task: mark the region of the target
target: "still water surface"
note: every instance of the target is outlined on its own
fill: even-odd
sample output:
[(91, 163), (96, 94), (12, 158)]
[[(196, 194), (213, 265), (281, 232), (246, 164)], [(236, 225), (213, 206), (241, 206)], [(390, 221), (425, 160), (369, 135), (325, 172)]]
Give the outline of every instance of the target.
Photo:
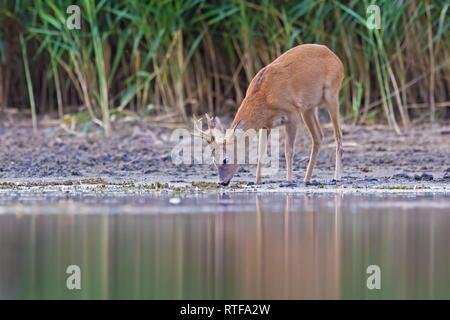
[[(168, 195), (85, 196), (64, 198), (0, 198), (0, 299), (89, 299), (142, 299), (319, 299), (450, 298), (450, 197), (441, 195), (289, 195), (275, 194), (233, 194), (185, 195), (175, 199)], [(66, 267), (77, 264), (81, 270), (81, 290), (68, 290), (66, 286)], [(381, 271), (381, 290), (369, 290), (366, 285), (369, 265), (378, 265)]]

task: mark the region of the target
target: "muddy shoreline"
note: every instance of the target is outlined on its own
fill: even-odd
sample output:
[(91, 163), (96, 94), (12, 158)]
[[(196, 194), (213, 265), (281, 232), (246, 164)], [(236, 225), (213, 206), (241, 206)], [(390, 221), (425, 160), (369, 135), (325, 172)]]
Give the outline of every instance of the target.
[(155, 126), (153, 122), (137, 121), (131, 122), (116, 122), (113, 135), (105, 139), (100, 129), (94, 129), (84, 132), (70, 133), (59, 125), (41, 127), (35, 135), (26, 122), (16, 124), (0, 123), (0, 195), (9, 192), (55, 192), (70, 189), (74, 192), (85, 192), (96, 189), (112, 192), (153, 192), (157, 191), (194, 192), (216, 191), (225, 192), (437, 192), (450, 192), (450, 127), (416, 127), (401, 135), (397, 135), (384, 126), (343, 126), (344, 139), (343, 178), (339, 181), (334, 181), (334, 143), (331, 128), (325, 125), (324, 130), (326, 138), (319, 154), (311, 185), (306, 185), (302, 182), (307, 163), (310, 147), (310, 141), (306, 131), (300, 128), (297, 140), (294, 168), (295, 181), (287, 183), (284, 179), (284, 156), (280, 160), (281, 168), (275, 175), (263, 177), (263, 185), (253, 185), (255, 165), (243, 166), (228, 188), (216, 186), (217, 176), (213, 165), (175, 165), (172, 160), (171, 151), (176, 142), (169, 140), (173, 129)]

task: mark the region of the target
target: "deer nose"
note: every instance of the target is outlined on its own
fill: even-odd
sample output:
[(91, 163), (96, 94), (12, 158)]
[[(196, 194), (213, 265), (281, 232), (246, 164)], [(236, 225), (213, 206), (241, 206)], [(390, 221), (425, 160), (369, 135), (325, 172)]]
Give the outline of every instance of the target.
[(223, 186), (228, 186), (230, 182), (230, 180), (226, 181), (220, 181), (219, 184)]

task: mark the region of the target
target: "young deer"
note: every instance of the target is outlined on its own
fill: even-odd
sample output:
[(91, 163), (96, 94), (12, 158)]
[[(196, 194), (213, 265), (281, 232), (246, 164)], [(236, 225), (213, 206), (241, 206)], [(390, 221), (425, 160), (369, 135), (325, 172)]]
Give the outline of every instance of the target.
[[(226, 152), (236, 152), (236, 147), (226, 148), (226, 144), (233, 145), (235, 128), (250, 129), (266, 129), (270, 134), (270, 129), (278, 125), (285, 125), (285, 140), (286, 176), (287, 180), (292, 180), (293, 176), (292, 171), (293, 154), (298, 122), (301, 116), (312, 137), (312, 148), (304, 181), (309, 183), (319, 149), (323, 139), (323, 133), (315, 109), (321, 106), (325, 107), (330, 116), (334, 132), (336, 147), (335, 179), (340, 179), (342, 171), (342, 135), (339, 122), (339, 93), (344, 75), (343, 65), (339, 58), (326, 46), (314, 44), (303, 44), (290, 49), (258, 72), (251, 82), (229, 130), (225, 133), (218, 118), (213, 119), (207, 116), (208, 130), (203, 131), (196, 125), (203, 138), (216, 150), (220, 148), (226, 149), (223, 161), (219, 162), (219, 157), (213, 152), (214, 162), (219, 172), (219, 183), (227, 186), (240, 166), (235, 163), (228, 163)], [(256, 176), (256, 183), (261, 183), (261, 160), (266, 151), (267, 140), (263, 137), (263, 130), (260, 130), (259, 137)]]

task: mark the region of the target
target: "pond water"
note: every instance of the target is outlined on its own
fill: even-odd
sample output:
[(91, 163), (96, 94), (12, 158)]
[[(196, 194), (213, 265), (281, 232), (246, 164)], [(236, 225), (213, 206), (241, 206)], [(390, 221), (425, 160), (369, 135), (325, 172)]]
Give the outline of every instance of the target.
[[(243, 193), (209, 194), (172, 196), (161, 194), (106, 196), (91, 195), (47, 198), (36, 197), (0, 198), (0, 299), (87, 299), (91, 298), (110, 299), (319, 299), (450, 298), (450, 197), (443, 195), (425, 195), (285, 194), (280, 193), (262, 194)], [(81, 290), (69, 290), (66, 286), (68, 265), (78, 265), (81, 272)], [(381, 289), (368, 289), (366, 280), (372, 276), (369, 282), (379, 280)], [(379, 273), (369, 267), (374, 265), (379, 267)]]

